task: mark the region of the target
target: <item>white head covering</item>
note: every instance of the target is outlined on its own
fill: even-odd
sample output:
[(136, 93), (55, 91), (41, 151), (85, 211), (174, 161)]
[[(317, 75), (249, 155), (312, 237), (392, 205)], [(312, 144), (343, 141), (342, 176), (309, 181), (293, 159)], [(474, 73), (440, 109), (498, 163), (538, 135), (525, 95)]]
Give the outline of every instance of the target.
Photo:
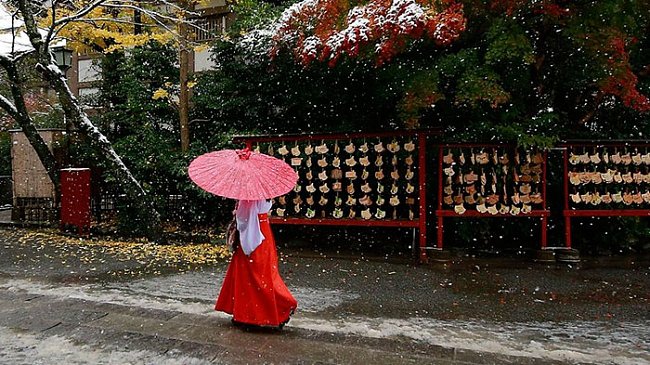
[(265, 238), (260, 229), (258, 214), (267, 213), (270, 211), (272, 205), (272, 201), (262, 200), (242, 200), (238, 202), (236, 212), (237, 228), (239, 232), (240, 241), (242, 249), (246, 255), (250, 255), (262, 242)]

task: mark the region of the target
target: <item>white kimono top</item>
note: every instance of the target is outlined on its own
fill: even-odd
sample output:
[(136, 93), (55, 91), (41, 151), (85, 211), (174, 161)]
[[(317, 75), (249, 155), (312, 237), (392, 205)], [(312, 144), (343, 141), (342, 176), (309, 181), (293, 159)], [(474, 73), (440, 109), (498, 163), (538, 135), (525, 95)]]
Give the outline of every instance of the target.
[(270, 211), (272, 205), (272, 201), (262, 200), (239, 200), (236, 211), (237, 228), (239, 232), (240, 241), (243, 252), (248, 256), (260, 245), (265, 238), (261, 232), (258, 214), (267, 213)]

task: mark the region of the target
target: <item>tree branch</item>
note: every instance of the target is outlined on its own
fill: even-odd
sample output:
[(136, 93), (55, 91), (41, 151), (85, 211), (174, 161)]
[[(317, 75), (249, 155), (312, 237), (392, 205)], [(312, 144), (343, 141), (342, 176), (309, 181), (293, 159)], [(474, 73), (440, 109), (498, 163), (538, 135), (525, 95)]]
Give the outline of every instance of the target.
[[(153, 200), (148, 197), (145, 191), (113, 148), (110, 142), (92, 122), (70, 89), (62, 72), (57, 66), (49, 49), (49, 44), (44, 42), (43, 36), (40, 32), (35, 20), (35, 14), (39, 8), (33, 4), (32, 0), (15, 0), (22, 15), (28, 37), (38, 56), (36, 69), (53, 90), (57, 93), (66, 117), (75, 124), (79, 131), (89, 138), (91, 142), (113, 166), (113, 172), (122, 183), (123, 187), (130, 199), (139, 207), (150, 234), (154, 239), (160, 235), (160, 217), (153, 204)], [(46, 169), (55, 187), (58, 199), (60, 191), (60, 183), (58, 179), (59, 170), (55, 160), (35, 128), (33, 122), (27, 113), (23, 114), (24, 100), (20, 86), (20, 80), (15, 63), (10, 63), (7, 70), (11, 83), (12, 94), (20, 117), (17, 121), (24, 122), (23, 129)], [(96, 0), (91, 4), (97, 4), (104, 0)]]
[[(53, 25), (49, 27), (48, 32), (45, 38), (46, 43), (48, 43), (48, 45), (51, 40), (54, 32), (55, 27)], [(56, 3), (52, 1), (51, 8), (51, 18), (52, 24), (54, 24), (56, 19)]]
[(32, 4), (27, 0), (17, 0), (18, 7), (23, 19), (25, 26), (25, 31), (29, 38), (31, 43), (38, 55), (39, 60), (44, 61), (46, 56), (51, 59), (51, 55), (49, 55), (49, 45), (45, 43), (36, 23), (34, 14), (32, 11)]
[[(172, 34), (175, 38), (180, 39), (181, 35), (169, 26), (167, 22), (172, 23), (183, 23), (196, 30), (201, 31), (206, 30), (199, 26), (188, 20), (180, 20), (179, 18), (167, 15), (160, 12), (150, 10), (140, 6), (133, 5), (133, 1), (129, 0), (96, 0), (82, 10), (73, 15), (54, 21), (48, 32), (46, 41), (50, 43), (52, 35), (58, 34), (67, 24), (74, 23), (87, 23), (92, 24), (92, 21), (103, 21), (115, 23), (139, 25), (150, 27), (155, 27), (156, 25), (141, 23), (137, 23), (132, 21), (112, 18), (84, 18), (85, 15), (89, 14), (92, 9), (99, 7), (107, 8), (126, 9), (135, 11), (139, 11), (145, 14), (151, 19), (160, 27)], [(193, 16), (199, 16), (199, 13), (193, 12), (166, 1), (161, 1), (164, 5)], [(154, 3), (159, 5), (159, 1)]]
[(171, 20), (174, 18), (164, 16), (161, 14), (153, 12), (133, 6), (123, 5), (106, 5), (109, 7), (124, 8), (134, 10), (139, 10), (148, 15), (151, 19), (170, 33), (179, 38), (181, 37), (177, 32), (167, 26), (163, 21), (159, 20), (156, 16), (160, 16), (163, 19)]
[(7, 111), (20, 126), (23, 132), (38, 156), (54, 186), (56, 199), (58, 199), (60, 190), (59, 173), (60, 166), (56, 160), (36, 128), (34, 122), (29, 113), (25, 100), (25, 96), (23, 92), (23, 80), (18, 70), (15, 60), (7, 57), (0, 56), (0, 64), (6, 71), (10, 86), (12, 97), (14, 101), (13, 105), (4, 97), (0, 97), (0, 106)]
[(587, 112), (583, 117), (579, 119), (578, 124), (578, 125), (583, 126), (587, 124), (595, 115), (601, 103), (604, 96), (604, 95), (605, 94), (600, 91), (599, 90), (594, 98), (594, 102), (593, 107), (589, 110)]
[(16, 119), (18, 115), (18, 112), (16, 108), (11, 102), (11, 101), (2, 95), (0, 95), (0, 108), (1, 108), (14, 119)]
[(135, 22), (127, 20), (118, 19), (110, 18), (84, 18), (82, 19), (75, 20), (72, 22), (79, 23), (86, 23), (93, 24), (96, 22), (107, 22), (124, 24), (135, 25), (139, 25), (145, 27), (155, 27), (154, 25), (140, 22)]
[(61, 18), (56, 21), (52, 23), (51, 29), (70, 22), (83, 17), (99, 6), (103, 5), (107, 0), (95, 0), (95, 1), (81, 9), (80, 11), (73, 15), (66, 17)]
[[(19, 116), (18, 110), (15, 105), (8, 99), (2, 95), (0, 95), (0, 107), (7, 112), (15, 121)], [(8, 75), (9, 75), (7, 68), (12, 64), (12, 59), (4, 55), (0, 54), (0, 65), (6, 70)]]

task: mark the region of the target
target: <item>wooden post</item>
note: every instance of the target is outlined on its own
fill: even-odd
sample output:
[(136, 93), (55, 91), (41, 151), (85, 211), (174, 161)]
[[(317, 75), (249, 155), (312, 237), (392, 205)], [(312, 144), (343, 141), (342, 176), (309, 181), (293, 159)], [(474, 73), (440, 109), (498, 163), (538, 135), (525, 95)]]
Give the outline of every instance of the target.
[[(189, 149), (189, 90), (188, 86), (189, 70), (189, 54), (187, 38), (188, 38), (188, 31), (186, 23), (188, 17), (184, 16), (180, 19), (182, 20), (179, 26), (180, 44), (180, 52), (179, 56), (180, 72), (179, 78), (180, 84), (179, 107), (180, 136), (181, 144), (181, 151), (185, 154)], [(182, 3), (186, 9), (190, 6), (187, 1), (183, 1)]]
[(417, 134), (418, 145), (419, 169), (418, 180), (419, 198), (419, 211), (418, 215), (419, 221), (419, 259), (421, 263), (427, 262), (428, 258), (426, 250), (427, 242), (426, 233), (426, 214), (427, 210), (426, 197), (426, 151), (427, 133)]

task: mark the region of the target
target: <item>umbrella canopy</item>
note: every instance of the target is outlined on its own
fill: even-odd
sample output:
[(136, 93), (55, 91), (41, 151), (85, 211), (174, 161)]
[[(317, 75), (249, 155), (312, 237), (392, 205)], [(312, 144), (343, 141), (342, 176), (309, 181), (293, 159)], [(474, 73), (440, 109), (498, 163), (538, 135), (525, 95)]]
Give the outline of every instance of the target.
[(188, 169), (189, 175), (193, 182), (203, 189), (216, 195), (239, 200), (253, 200), (268, 199), (283, 195), (293, 189), (298, 179), (298, 175), (291, 166), (279, 159), (263, 154), (244, 149), (245, 150), (224, 150), (212, 152), (202, 155), (193, 160)]

